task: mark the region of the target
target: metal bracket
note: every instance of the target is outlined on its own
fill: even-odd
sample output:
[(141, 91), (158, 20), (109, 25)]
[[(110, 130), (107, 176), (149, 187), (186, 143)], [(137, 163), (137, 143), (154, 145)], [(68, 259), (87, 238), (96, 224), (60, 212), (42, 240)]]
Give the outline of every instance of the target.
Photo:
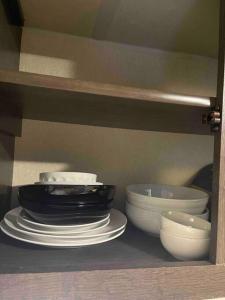
[(218, 132), (220, 128), (221, 119), (221, 115), (219, 107), (215, 108), (215, 106), (209, 114), (207, 118), (207, 123), (210, 124), (211, 127), (211, 131), (214, 132)]
[(209, 113), (205, 114), (203, 114), (202, 119), (202, 124), (206, 124), (210, 125), (212, 133), (213, 132), (218, 132), (220, 129), (221, 117), (220, 108), (217, 106), (213, 106), (212, 108), (211, 106), (211, 111)]

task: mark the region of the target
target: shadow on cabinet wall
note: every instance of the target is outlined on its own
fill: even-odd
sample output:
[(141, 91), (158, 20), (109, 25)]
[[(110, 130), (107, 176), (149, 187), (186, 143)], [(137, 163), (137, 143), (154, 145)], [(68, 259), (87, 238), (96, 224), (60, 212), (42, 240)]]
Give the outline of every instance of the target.
[(115, 206), (123, 208), (125, 197), (125, 186), (134, 183), (147, 183), (190, 184), (193, 178), (202, 167), (212, 162), (213, 156), (213, 136), (208, 136), (190, 135), (133, 130), (71, 124), (28, 120), (23, 120), (23, 132), (21, 138), (16, 138), (13, 183), (14, 186), (36, 182), (40, 172), (51, 171), (75, 171), (92, 172), (98, 174), (98, 181), (108, 184), (113, 184), (117, 186), (117, 190), (115, 198)]

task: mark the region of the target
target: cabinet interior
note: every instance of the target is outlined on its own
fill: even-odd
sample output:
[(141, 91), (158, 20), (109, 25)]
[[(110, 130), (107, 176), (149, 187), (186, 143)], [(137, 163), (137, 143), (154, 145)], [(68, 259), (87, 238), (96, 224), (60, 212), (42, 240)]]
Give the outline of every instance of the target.
[[(209, 125), (204, 122), (205, 118), (210, 111), (210, 107), (199, 107), (151, 101), (149, 94), (154, 90), (183, 95), (208, 97), (215, 100), (217, 81), (217, 35), (212, 33), (218, 31), (218, 2), (207, 1), (198, 31), (194, 36), (190, 35), (196, 27), (190, 20), (196, 20), (196, 13), (204, 8), (193, 1), (193, 7), (184, 7), (176, 1), (170, 0), (168, 6), (168, 19), (173, 21), (166, 37), (164, 33), (167, 25), (166, 19), (162, 23), (154, 17), (154, 12), (163, 13), (160, 0), (157, 7), (145, 0), (145, 5), (153, 5), (151, 12), (153, 23), (152, 28), (145, 30), (138, 41), (142, 26), (138, 25), (144, 15), (143, 26), (147, 27), (147, 17), (143, 10), (134, 22), (137, 26), (133, 34), (127, 34), (135, 25), (122, 20), (125, 4), (128, 8), (127, 19), (134, 13), (130, 1), (107, 1), (107, 5), (100, 1), (80, 5), (75, 20), (83, 19), (91, 5), (93, 10), (88, 24), (83, 29), (80, 22), (76, 27), (79, 32), (73, 31), (74, 23), (70, 20), (61, 28), (61, 19), (49, 20), (41, 13), (43, 8), (50, 9), (50, 1), (21, 1), (25, 22), (21, 34), (21, 43), (16, 39), (18, 28), (6, 22), (5, 28), (9, 31), (5, 44), (11, 49), (8, 59), (10, 63), (6, 65), (6, 59), (0, 60), (0, 87), (3, 121), (0, 127), (2, 133), (3, 157), (7, 154), (5, 170), (8, 175), (7, 179), (2, 179), (4, 200), (2, 202), (5, 211), (9, 209), (9, 199), (13, 199), (11, 205), (15, 205), (16, 186), (35, 179), (40, 171), (67, 170), (96, 171), (105, 182), (118, 185), (115, 205), (123, 210), (125, 195), (124, 189), (127, 184), (149, 181), (161, 183), (188, 184), (201, 167), (213, 162), (213, 146), (214, 142)], [(171, 267), (194, 265), (209, 265), (208, 261), (183, 263), (175, 260), (163, 250), (159, 240), (147, 235), (130, 225), (127, 231), (121, 239), (93, 248), (62, 250), (44, 249), (21, 244), (6, 237), (1, 233), (0, 253), (4, 260), (2, 273), (47, 272), (78, 271), (109, 269)], [(208, 43), (199, 43), (198, 37), (206, 35), (207, 27), (203, 26), (208, 19), (209, 12), (214, 14), (209, 24), (211, 34)], [(174, 20), (173, 9), (177, 4), (180, 8), (180, 20), (186, 15), (183, 32), (175, 34), (178, 27), (183, 29), (178, 20)], [(68, 6), (81, 1), (69, 1), (62, 14), (69, 13)], [(57, 14), (60, 1), (55, 1)], [(182, 36), (179, 43), (173, 40), (176, 35), (177, 40)], [(15, 63), (11, 60), (12, 53), (16, 53), (14, 57)], [(191, 19), (186, 23), (188, 12)], [(14, 170), (11, 169), (14, 155)], [(7, 192), (12, 185), (12, 193)], [(153, 39), (147, 38), (150, 32)], [(160, 28), (155, 32), (156, 24)], [(73, 260), (76, 255), (80, 260)], [(184, 39), (189, 37), (189, 43)], [(140, 8), (135, 4), (139, 13)], [(18, 58), (18, 44), (20, 49)], [(118, 34), (120, 28), (122, 33)]]

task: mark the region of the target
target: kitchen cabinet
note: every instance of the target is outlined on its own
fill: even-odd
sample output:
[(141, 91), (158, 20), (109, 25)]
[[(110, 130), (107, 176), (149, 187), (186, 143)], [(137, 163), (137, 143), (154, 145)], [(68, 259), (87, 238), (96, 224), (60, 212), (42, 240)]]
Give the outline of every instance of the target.
[(223, 0), (220, 5), (220, 27), (217, 90), (217, 97), (205, 96), (185, 95), (177, 93), (170, 93), (158, 90), (75, 79), (19, 71), (19, 60), (21, 33), (23, 22), (18, 2), (13, 0), (10, 5), (5, 1), (1, 1), (0, 66), (0, 103), (1, 107), (0, 122), (0, 140), (4, 150), (1, 154), (1, 162), (5, 170), (0, 174), (1, 215), (9, 209), (13, 170), (14, 139), (21, 136), (22, 118), (50, 121), (132, 129), (214, 135), (214, 161), (213, 188), (211, 208), (212, 234), (210, 256), (208, 261), (178, 262), (164, 252), (157, 238), (147, 236), (130, 225), (125, 235), (120, 239), (101, 246), (93, 250), (88, 248), (72, 251), (63, 250), (57, 251), (30, 246), (16, 247), (20, 244), (0, 234), (0, 267), (1, 299), (70, 299), (74, 297), (80, 299), (200, 299), (225, 296), (225, 196), (224, 188), (225, 152), (224, 132), (225, 128), (223, 104), (225, 100), (224, 89), (225, 13), (225, 5)]

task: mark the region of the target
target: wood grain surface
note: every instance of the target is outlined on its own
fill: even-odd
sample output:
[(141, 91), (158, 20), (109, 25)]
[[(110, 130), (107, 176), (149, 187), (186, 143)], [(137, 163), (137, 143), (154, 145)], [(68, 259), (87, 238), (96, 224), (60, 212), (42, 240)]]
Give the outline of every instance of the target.
[(185, 105), (197, 107), (210, 107), (212, 99), (209, 97), (204, 97), (174, 94), (160, 91), (156, 90), (136, 88), (132, 87), (119, 85), (96, 82), (87, 81), (67, 78), (58, 77), (47, 75), (43, 75), (24, 72), (17, 73), (8, 71), (10, 72), (0, 72), (0, 77), (1, 81), (7, 83), (7, 82), (21, 85), (25, 85), (33, 87), (41, 87), (56, 90), (70, 91), (80, 93), (95, 95), (100, 95), (113, 97), (115, 99), (120, 98), (142, 100), (151, 102), (175, 104)]
[(69, 300), (73, 299), (92, 300), (96, 299), (101, 300), (116, 300), (140, 300), (144, 299), (149, 300), (170, 300), (174, 299), (181, 300), (188, 299), (192, 300), (199, 299), (207, 299), (221, 297), (225, 296), (225, 266), (210, 266), (191, 266), (179, 268), (175, 267), (171, 268), (150, 268), (142, 269), (114, 270), (61, 273), (0, 275), (0, 299), (3, 300), (21, 299), (26, 300)]
[(172, 266), (201, 265), (209, 264), (207, 261), (182, 262), (177, 260), (168, 253), (163, 247), (159, 238), (149, 236), (144, 232), (129, 224), (124, 234), (120, 237), (109, 242), (97, 245), (93, 245), (89, 247), (66, 249), (54, 249), (46, 247), (29, 244), (7, 237), (4, 233), (0, 232), (0, 256), (2, 261), (0, 267), (0, 274), (5, 273), (35, 273), (87, 271), (103, 270), (145, 268)]
[(89, 82), (85, 82), (76, 80), (21, 72), (0, 71), (0, 93), (6, 98), (17, 105), (20, 109), (24, 118), (41, 120), (103, 126), (110, 127), (175, 132), (210, 134), (209, 126), (202, 123), (203, 114), (209, 113), (209, 107), (198, 107), (187, 105), (160, 103), (154, 98), (155, 92), (150, 90), (145, 90), (119, 86)]

